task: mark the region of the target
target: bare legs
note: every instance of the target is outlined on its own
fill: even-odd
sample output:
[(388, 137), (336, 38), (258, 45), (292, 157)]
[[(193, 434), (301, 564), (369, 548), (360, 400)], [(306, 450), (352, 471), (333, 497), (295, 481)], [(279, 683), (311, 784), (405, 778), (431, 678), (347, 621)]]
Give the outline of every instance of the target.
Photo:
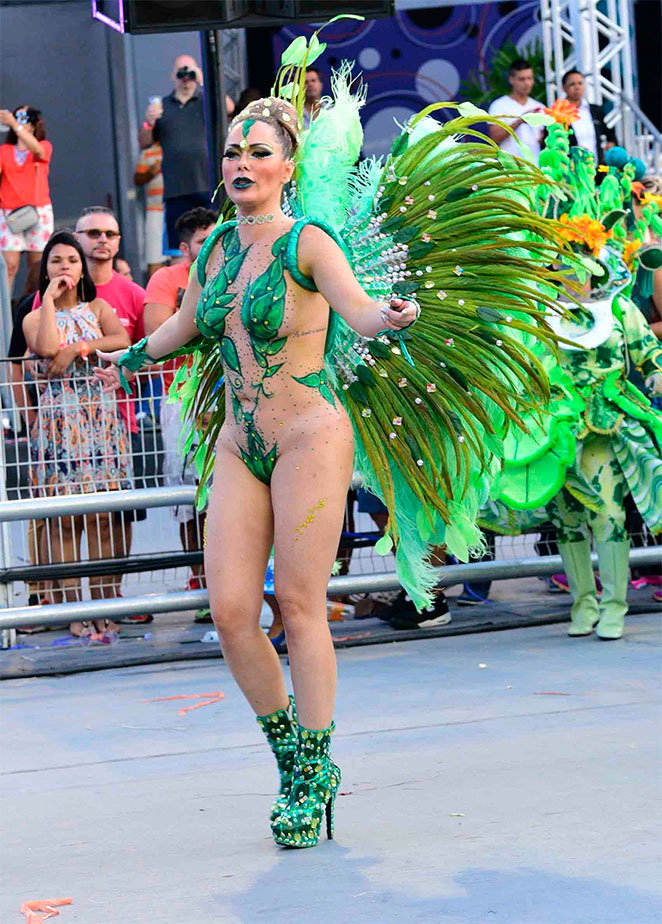
[(224, 656), (236, 681), (257, 715), (265, 715), (288, 706), (288, 698), (278, 656), (259, 624), (265, 574), (273, 540), (273, 518), (269, 488), (256, 479), (237, 456), (219, 443), (213, 489), (207, 515), (207, 543), (205, 551), (205, 570), (212, 614), (220, 638)]
[(300, 723), (308, 729), (328, 728), (332, 720), (336, 681), (336, 660), (327, 620), (326, 589), (336, 552), (343, 519), (346, 495), (352, 472), (353, 450), (348, 421), (330, 449), (299, 438), (292, 451), (284, 451), (276, 465), (270, 488), (258, 481), (230, 449), (219, 443), (214, 484), (208, 515), (205, 569), (213, 618), (219, 632), (224, 656), (240, 688), (257, 714), (265, 715), (288, 706), (288, 699), (278, 656), (259, 624), (264, 577), (272, 543), (274, 547), (275, 590), (287, 636), (292, 676)]
[(14, 281), (18, 271), (20, 263), (21, 252), (17, 251), (3, 251), (3, 257), (6, 265), (8, 280), (9, 294), (12, 295)]
[[(40, 538), (40, 556), (43, 562), (58, 563), (70, 562), (80, 560), (81, 533), (86, 532), (90, 560), (111, 558), (115, 554), (112, 534), (114, 527), (112, 514), (92, 515), (55, 518), (44, 521), (45, 525)], [(80, 578), (70, 577), (53, 582), (51, 592), (52, 602), (74, 602), (80, 600)], [(91, 598), (98, 599), (117, 595), (111, 579), (93, 575), (89, 580)], [(71, 634), (77, 636), (86, 634), (87, 628), (82, 622), (76, 621), (69, 626)], [(115, 623), (108, 620), (99, 620), (94, 622), (99, 631), (106, 629), (116, 630), (120, 627)]]
[(313, 442), (300, 442), (295, 450), (283, 454), (277, 463), (272, 479), (271, 492), (275, 523), (274, 562), (275, 590), (286, 632), (292, 679), (300, 722), (307, 729), (322, 729), (330, 726), (333, 716), (337, 673), (335, 653), (327, 619), (326, 590), (336, 554), (344, 516), (347, 492), (352, 474), (353, 450), (351, 435), (335, 439), (332, 448), (321, 446), (318, 439)]

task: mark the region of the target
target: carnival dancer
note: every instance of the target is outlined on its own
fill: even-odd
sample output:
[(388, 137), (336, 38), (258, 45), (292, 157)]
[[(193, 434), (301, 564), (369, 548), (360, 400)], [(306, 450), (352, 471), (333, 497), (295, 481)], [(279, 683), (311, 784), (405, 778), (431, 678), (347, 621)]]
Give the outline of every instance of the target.
[[(459, 558), (480, 543), (474, 520), (509, 422), (548, 393), (545, 374), (521, 342), (521, 335), (552, 336), (540, 319), (541, 285), (555, 278), (547, 266), (560, 243), (552, 224), (533, 214), (528, 189), (545, 178), (532, 166), (509, 158), (507, 175), (495, 145), (456, 141), (480, 117), (475, 110), (443, 125), (435, 121), (404, 131), (385, 162), (370, 161), (356, 168), (362, 137), (358, 115), (365, 93), (351, 93), (348, 68), (333, 79), (334, 101), (328, 100), (306, 134), (299, 131), (305, 69), (322, 47), (314, 35), (309, 47), (301, 37), (285, 52), (273, 95), (249, 105), (230, 125), (223, 156), (223, 181), (237, 218), (223, 221), (204, 244), (179, 311), (140, 345), (107, 356), (123, 372), (183, 352), (194, 354), (172, 385), (202, 432), (198, 452), (203, 493), (213, 473), (204, 564), (212, 612), (227, 664), (255, 712), (276, 757), (282, 784), (270, 818), (276, 843), (301, 848), (317, 844), (325, 815), (330, 837), (340, 772), (329, 756), (337, 667), (326, 615), (326, 591), (342, 525), (346, 494), (354, 469), (390, 509), (382, 552), (395, 545), (399, 578), (419, 607), (430, 602), (437, 577), (426, 555), (444, 541)], [(273, 544), (276, 594), (286, 630), (297, 712), (286, 688), (276, 652), (259, 626), (264, 574)], [(102, 372), (109, 387), (117, 382), (117, 369)]]
[[(567, 314), (548, 319), (562, 339), (558, 355), (536, 348), (549, 373), (553, 393), (547, 414), (529, 421), (529, 435), (510, 433), (503, 472), (493, 490), (494, 501), (481, 512), (482, 525), (496, 531), (512, 532), (515, 519), (526, 525), (527, 514), (546, 504), (547, 514), (556, 527), (560, 551), (573, 600), (569, 636), (596, 635), (604, 641), (622, 637), (627, 605), (629, 539), (626, 529), (625, 499), (629, 493), (652, 535), (662, 532), (662, 415), (627, 377), (632, 365), (641, 371), (650, 395), (662, 394), (662, 348), (643, 316), (626, 294), (633, 281), (623, 255), (639, 250), (627, 245), (625, 225), (635, 167), (620, 148), (607, 153), (619, 164), (610, 168), (600, 187), (595, 184), (595, 158), (577, 147), (568, 152), (567, 135), (574, 114), (558, 103), (550, 110), (564, 115), (550, 130), (540, 164), (566, 183), (566, 195), (562, 202), (551, 200), (546, 189), (539, 199), (544, 210), (557, 210), (567, 238), (585, 263), (579, 279), (571, 280), (563, 303)], [(602, 592), (598, 602), (591, 556), (591, 532), (597, 553)], [(658, 258), (649, 247), (638, 256), (655, 264)], [(653, 202), (647, 218), (655, 221), (660, 208)]]

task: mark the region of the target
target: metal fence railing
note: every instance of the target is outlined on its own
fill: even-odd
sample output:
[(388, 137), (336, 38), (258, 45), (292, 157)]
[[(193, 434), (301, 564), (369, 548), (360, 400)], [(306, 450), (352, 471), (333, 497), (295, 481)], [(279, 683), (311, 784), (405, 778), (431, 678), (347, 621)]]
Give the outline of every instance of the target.
[[(135, 400), (101, 398), (90, 381), (88, 368), (79, 369), (63, 389), (32, 362), (0, 360), (0, 393), (11, 396), (12, 406), (3, 408), (0, 447), (0, 593), (0, 628), (65, 623), (80, 619), (190, 610), (207, 604), (202, 561), (200, 514), (194, 513), (195, 475), (178, 446), (177, 407), (164, 404), (171, 370), (150, 371), (138, 377)], [(341, 573), (330, 581), (329, 591), (335, 595), (361, 594), (398, 589), (393, 557), (377, 555), (374, 546), (381, 533), (369, 514), (357, 512), (355, 494), (350, 492), (340, 553)], [(494, 538), (494, 560), (443, 567), (443, 584), (551, 574), (563, 569), (552, 542), (544, 549), (534, 535)], [(646, 547), (650, 539), (641, 525), (634, 530), (633, 564), (654, 564), (659, 558), (659, 549)]]

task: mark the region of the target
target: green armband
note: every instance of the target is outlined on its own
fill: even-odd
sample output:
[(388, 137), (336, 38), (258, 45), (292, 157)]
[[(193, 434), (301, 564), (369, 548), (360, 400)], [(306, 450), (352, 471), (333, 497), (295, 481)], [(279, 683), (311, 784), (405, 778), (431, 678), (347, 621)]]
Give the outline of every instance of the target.
[(121, 384), (127, 394), (131, 395), (131, 387), (124, 374), (123, 367), (133, 372), (139, 371), (142, 366), (148, 363), (158, 362), (146, 353), (145, 348), (149, 338), (145, 337), (129, 348), (123, 355), (118, 363), (118, 368)]

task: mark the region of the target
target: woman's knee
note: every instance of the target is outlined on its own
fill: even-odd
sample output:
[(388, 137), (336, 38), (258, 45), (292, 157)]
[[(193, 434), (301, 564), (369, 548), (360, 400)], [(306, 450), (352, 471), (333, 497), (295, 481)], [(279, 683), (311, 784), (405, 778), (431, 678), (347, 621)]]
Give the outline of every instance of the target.
[(317, 599), (318, 595), (295, 588), (280, 590), (276, 587), (276, 596), (281, 613), (283, 623), (290, 639), (298, 633), (304, 633), (309, 630), (311, 626), (322, 617), (326, 624), (326, 598), (323, 596)]
[(212, 619), (219, 633), (227, 639), (248, 632), (252, 632), (259, 627), (259, 619), (261, 608), (261, 601), (257, 604), (252, 603), (239, 593), (233, 592), (210, 593), (210, 604)]

